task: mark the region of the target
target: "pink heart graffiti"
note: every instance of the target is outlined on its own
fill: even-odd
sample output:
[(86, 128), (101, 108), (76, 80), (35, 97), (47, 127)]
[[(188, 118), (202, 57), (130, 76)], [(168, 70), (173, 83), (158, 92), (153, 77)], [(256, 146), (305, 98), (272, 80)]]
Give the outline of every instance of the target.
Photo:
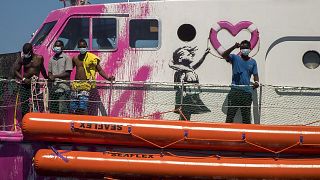
[(219, 21), (217, 24), (219, 25), (215, 28), (211, 28), (210, 35), (210, 41), (215, 50), (221, 55), (226, 49), (223, 47), (218, 39), (218, 32), (223, 29), (227, 30), (231, 35), (235, 37), (241, 30), (247, 30), (251, 33), (251, 37), (250, 41), (251, 45), (251, 49), (255, 48), (259, 40), (259, 34), (258, 30), (251, 21), (242, 21), (234, 25), (227, 21)]

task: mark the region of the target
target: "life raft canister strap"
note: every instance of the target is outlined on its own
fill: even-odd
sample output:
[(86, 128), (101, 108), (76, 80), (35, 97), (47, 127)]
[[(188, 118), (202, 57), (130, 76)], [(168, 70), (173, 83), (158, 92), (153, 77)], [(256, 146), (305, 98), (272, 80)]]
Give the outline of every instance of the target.
[(70, 124), (70, 128), (73, 133), (75, 131), (74, 122), (75, 121), (71, 121)]
[(132, 126), (129, 125), (128, 128), (128, 133), (131, 134), (132, 132)]
[(57, 151), (53, 146), (50, 146), (50, 148), (55, 154), (57, 156), (63, 160), (64, 162), (68, 163), (69, 160), (65, 157), (59, 152), (58, 153), (58, 149)]
[(184, 130), (184, 138), (188, 138), (189, 133), (188, 130)]
[(245, 132), (242, 132), (242, 137), (241, 137), (244, 142), (246, 140), (246, 136)]
[(299, 142), (301, 146), (304, 142), (304, 138), (303, 135), (300, 135)]

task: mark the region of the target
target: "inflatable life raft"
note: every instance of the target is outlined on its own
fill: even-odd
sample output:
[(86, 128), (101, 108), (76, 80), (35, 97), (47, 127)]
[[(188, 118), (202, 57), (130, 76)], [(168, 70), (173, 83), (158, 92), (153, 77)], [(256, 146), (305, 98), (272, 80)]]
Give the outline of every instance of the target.
[(114, 152), (95, 152), (67, 151), (63, 150), (54, 152), (49, 149), (41, 149), (36, 154), (34, 158), (34, 165), (37, 172), (41, 174), (59, 174), (63, 173), (74, 176), (78, 176), (92, 174), (99, 176), (105, 177), (109, 175), (127, 175), (158, 176), (187, 177), (204, 177), (208, 178), (217, 177), (258, 178), (293, 178), (297, 179), (312, 178), (320, 178), (320, 159), (284, 159), (262, 158), (219, 157), (186, 157), (170, 155), (130, 153)]
[(265, 125), (243, 124), (209, 123), (179, 121), (132, 119), (130, 118), (90, 116), (84, 115), (47, 114), (43, 113), (29, 113), (23, 117), (23, 131), (24, 139), (29, 140), (35, 140), (59, 142), (87, 143), (96, 144), (121, 145), (126, 145), (131, 147), (140, 146), (158, 148), (171, 148), (192, 149), (215, 150), (263, 152), (279, 153), (312, 154), (319, 153), (320, 149), (320, 127), (298, 126), (275, 126)]

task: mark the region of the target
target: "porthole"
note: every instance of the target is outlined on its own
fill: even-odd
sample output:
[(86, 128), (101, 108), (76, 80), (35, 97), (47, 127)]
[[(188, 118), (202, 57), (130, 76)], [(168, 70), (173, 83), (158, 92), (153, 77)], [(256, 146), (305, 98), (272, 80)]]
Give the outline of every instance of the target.
[(196, 34), (196, 29), (190, 24), (185, 24), (181, 25), (178, 29), (177, 34), (180, 40), (189, 42), (191, 41), (195, 38)]
[(311, 51), (308, 51), (304, 54), (302, 59), (304, 66), (308, 68), (309, 69), (316, 69), (320, 64), (320, 56), (318, 52), (314, 50), (309, 50)]

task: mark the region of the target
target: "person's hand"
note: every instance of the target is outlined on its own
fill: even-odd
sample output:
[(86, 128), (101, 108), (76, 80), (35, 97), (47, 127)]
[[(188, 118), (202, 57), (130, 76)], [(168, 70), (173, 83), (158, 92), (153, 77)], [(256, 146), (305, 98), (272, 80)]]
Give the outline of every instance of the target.
[(206, 55), (210, 53), (210, 48), (207, 48), (205, 52), (205, 56)]
[(259, 82), (257, 81), (256, 80), (253, 84), (253, 89), (255, 89), (259, 87)]
[(234, 46), (234, 48), (240, 48), (240, 45), (237, 41)]
[(54, 81), (55, 79), (54, 75), (49, 75), (49, 79), (50, 81)]
[(23, 78), (22, 82), (23, 84), (27, 84), (30, 85), (31, 83), (31, 79), (27, 78)]
[(23, 80), (18, 79), (15, 79), (15, 83), (20, 84), (24, 83), (21, 81)]

